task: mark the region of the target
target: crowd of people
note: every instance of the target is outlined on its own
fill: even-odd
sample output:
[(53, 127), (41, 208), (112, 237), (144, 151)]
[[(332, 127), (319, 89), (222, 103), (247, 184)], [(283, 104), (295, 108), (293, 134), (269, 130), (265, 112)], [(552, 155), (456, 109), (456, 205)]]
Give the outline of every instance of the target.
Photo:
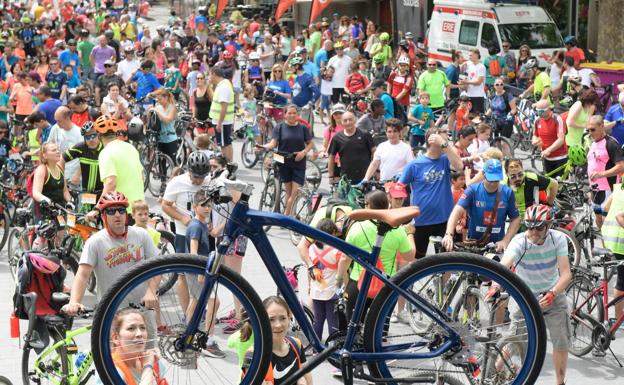
[[(105, 228), (86, 241), (65, 313), (78, 313), (89, 277), (95, 272), (100, 297), (120, 273), (139, 261), (157, 256), (158, 235), (147, 224), (142, 161), (135, 146), (126, 140), (129, 132), (147, 127), (137, 122), (131, 107), (141, 105), (158, 120), (158, 148), (175, 160), (180, 140), (175, 128), (184, 100), (196, 121), (209, 121), (221, 154), (209, 156), (207, 151), (192, 152), (159, 197), (161, 210), (174, 222), (176, 251), (208, 255), (225, 227), (218, 208), (206, 209), (201, 188), (217, 178), (231, 178), (227, 165), (234, 160), (232, 137), (238, 117), (260, 123), (258, 107), (269, 100), (266, 116), (277, 122), (271, 133), (254, 126), (258, 151), (275, 150), (294, 154), (278, 170), (287, 197), (284, 214), (291, 214), (298, 190), (305, 182), (305, 158), (327, 157), (330, 184), (345, 176), (354, 186), (375, 179), (386, 183), (386, 192), (375, 191), (365, 196), (365, 207), (377, 210), (413, 205), (421, 211), (415, 221), (390, 232), (382, 245), (380, 261), (389, 276), (410, 262), (428, 254), (430, 236), (439, 236), (447, 250), (460, 241), (494, 242), (505, 266), (513, 266), (539, 299), (552, 334), (557, 384), (564, 384), (570, 334), (566, 330), (565, 289), (570, 279), (567, 243), (553, 227), (552, 205), (556, 197), (563, 165), (586, 166), (589, 183), (595, 185), (596, 225), (604, 230), (605, 244), (622, 260), (624, 232), (620, 175), (624, 174), (624, 88), (609, 111), (599, 111), (598, 77), (579, 66), (585, 60), (573, 37), (566, 38), (566, 51), (556, 52), (548, 64), (531, 55), (529, 46), (521, 46), (517, 59), (503, 40), (501, 52), (493, 45), (484, 59), (478, 49), (471, 49), (466, 58), (454, 51), (446, 69), (430, 57), (409, 31), (396, 43), (372, 21), (335, 14), (296, 32), (272, 18), (247, 20), (236, 10), (225, 20), (212, 20), (213, 8), (201, 7), (183, 19), (174, 14), (155, 31), (136, 21), (141, 14), (133, 5), (117, 7), (108, 2), (98, 9), (88, 1), (54, 3), (42, 0), (8, 4), (2, 11), (0, 74), (0, 156), (4, 165), (10, 157), (26, 157), (34, 163), (32, 190), (37, 219), (54, 203), (74, 209), (70, 187), (89, 194), (90, 218), (100, 217)], [(303, 261), (309, 268), (316, 332), (322, 336), (326, 321), (329, 334), (342, 327), (333, 313), (337, 289), (344, 288), (349, 300), (356, 299), (362, 268), (343, 255), (329, 252), (311, 239), (303, 238), (297, 247)], [(545, 175), (526, 170), (521, 160), (504, 158), (502, 151), (490, 145), (492, 134), (511, 136), (518, 98), (508, 91), (510, 85), (523, 89), (520, 98), (532, 96), (536, 120), (531, 140), (541, 155)], [(120, 371), (138, 381), (158, 381), (162, 372), (156, 352), (139, 358), (137, 347), (124, 346), (124, 336), (132, 332), (147, 336), (149, 325), (163, 326), (134, 311), (123, 311), (114, 322), (115, 353), (120, 359)], [(295, 371), (305, 360), (297, 341), (284, 335), (291, 311), (278, 296), (264, 301), (274, 329), (274, 366)], [(346, 228), (341, 225), (353, 207), (339, 203), (317, 215), (311, 224), (368, 251), (377, 228), (370, 221)], [(181, 277), (175, 288), (189, 317), (197, 302), (187, 287), (194, 285)], [(225, 258), (225, 264), (240, 273), (246, 244), (242, 237)], [(213, 330), (208, 330), (207, 355), (219, 359), (228, 354), (219, 347)], [(244, 325), (239, 304), (231, 315), (233, 333)], [(158, 306), (151, 286), (140, 300), (148, 306)], [(459, 103), (444, 122), (437, 119), (453, 99)], [(210, 297), (206, 317), (214, 317), (220, 299)], [(624, 294), (624, 271), (619, 270), (615, 296)], [(391, 322), (406, 322), (407, 316), (400, 303)], [(197, 144), (211, 140), (206, 133), (194, 133)], [(492, 125), (477, 119), (483, 114), (491, 116)], [(118, 258), (132, 249), (134, 258)], [(570, 112), (555, 112), (567, 104)], [(315, 114), (324, 128), (315, 127)], [(313, 138), (323, 136), (320, 147)]]

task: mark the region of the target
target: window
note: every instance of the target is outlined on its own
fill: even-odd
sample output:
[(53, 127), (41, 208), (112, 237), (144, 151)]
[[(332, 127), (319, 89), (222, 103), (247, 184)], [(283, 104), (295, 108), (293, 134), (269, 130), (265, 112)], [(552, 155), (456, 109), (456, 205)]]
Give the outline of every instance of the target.
[(495, 28), (492, 24), (488, 23), (484, 23), (482, 26), (481, 39), (481, 47), (487, 48), (494, 44), (500, 47), (498, 43), (498, 40)]
[(526, 44), (532, 49), (536, 49), (559, 48), (563, 47), (563, 43), (562, 38), (555, 24), (553, 23), (530, 23), (528, 24), (499, 24), (500, 33), (502, 38), (509, 41), (512, 49), (518, 49), (522, 44)]
[(477, 21), (463, 20), (461, 24), (459, 39), (459, 43), (462, 44), (472, 46), (476, 46), (478, 41), (479, 22)]

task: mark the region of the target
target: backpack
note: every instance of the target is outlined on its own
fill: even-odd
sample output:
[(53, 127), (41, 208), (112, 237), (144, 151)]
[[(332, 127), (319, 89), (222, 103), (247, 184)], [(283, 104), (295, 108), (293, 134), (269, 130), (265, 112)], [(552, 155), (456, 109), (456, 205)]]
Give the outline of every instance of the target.
[(53, 274), (44, 274), (33, 267), (28, 256), (31, 250), (23, 253), (18, 262), (16, 274), (16, 286), (13, 298), (13, 306), (15, 314), (19, 319), (28, 319), (28, 316), (23, 295), (32, 292), (37, 293), (37, 299), (34, 312), (38, 315), (55, 314), (60, 310), (60, 306), (52, 302), (52, 292), (63, 292), (63, 284), (66, 274), (65, 269), (61, 266), (57, 272)]
[[(385, 283), (376, 277), (373, 276), (367, 293), (367, 298), (371, 299), (376, 297), (379, 293), (381, 289), (385, 286)], [(357, 283), (358, 290), (361, 290), (362, 285), (365, 273), (365, 270), (362, 270)], [(381, 271), (385, 272), (385, 267), (378, 256), (376, 263), (376, 268)]]
[[(29, 196), (33, 198), (33, 191), (34, 175), (37, 168), (35, 168), (28, 177), (26, 183), (26, 190)], [(48, 170), (46, 166), (44, 165), (40, 165), (45, 167), (46, 175), (44, 179), (47, 179), (48, 174)]]
[(496, 77), (500, 76), (502, 74), (502, 70), (499, 59), (497, 56), (494, 60), (490, 60), (488, 64), (488, 68), (491, 76)]
[(393, 97), (389, 94), (385, 93), (392, 98), (393, 106), (393, 112), (394, 118), (399, 119), (404, 125), (407, 124), (408, 119), (407, 118), (407, 114), (403, 106), (399, 104), (399, 102)]

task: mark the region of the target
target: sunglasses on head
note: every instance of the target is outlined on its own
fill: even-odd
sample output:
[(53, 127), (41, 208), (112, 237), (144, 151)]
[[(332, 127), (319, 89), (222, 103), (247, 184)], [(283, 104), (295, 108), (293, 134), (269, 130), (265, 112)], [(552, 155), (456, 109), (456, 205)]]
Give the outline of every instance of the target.
[(535, 223), (533, 222), (525, 222), (525, 225), (528, 230), (533, 230), (542, 231), (546, 227), (546, 223), (540, 222)]
[(104, 210), (106, 214), (112, 216), (116, 214), (116, 213), (121, 214), (125, 214), (126, 212), (126, 208), (122, 207), (110, 207), (112, 208), (107, 208)]
[(84, 135), (84, 139), (87, 140), (92, 140), (97, 138), (97, 133), (92, 134)]

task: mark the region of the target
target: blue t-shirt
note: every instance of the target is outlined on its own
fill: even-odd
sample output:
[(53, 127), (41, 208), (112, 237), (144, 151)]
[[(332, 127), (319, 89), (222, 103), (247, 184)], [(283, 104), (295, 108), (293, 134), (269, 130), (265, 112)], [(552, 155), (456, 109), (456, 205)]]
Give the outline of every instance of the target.
[(420, 104), (417, 104), (412, 108), (411, 113), (416, 119), (420, 120), (424, 120), (427, 122), (423, 125), (416, 125), (411, 127), (410, 132), (415, 135), (424, 136), (427, 130), (430, 126), (430, 124), (433, 120), (433, 112), (430, 106), (425, 107)]
[(7, 63), (9, 68), (19, 61), (19, 59), (17, 56), (13, 55), (9, 57), (5, 57), (3, 54), (0, 58), (0, 78), (4, 80), (6, 77), (7, 70), (4, 62), (6, 60)]
[(261, 80), (262, 78), (262, 68), (259, 66), (249, 66), (248, 69), (248, 75), (250, 80)]
[(74, 88), (78, 87), (81, 83), (81, 81), (77, 74), (75, 72), (70, 80), (69, 78), (68, 84), (68, 88)]
[(54, 117), (55, 112), (62, 104), (60, 100), (52, 98), (40, 103), (37, 109), (45, 115), (47, 121), (52, 125), (56, 124), (56, 121)]
[(388, 94), (384, 92), (380, 97), (379, 99), (384, 103), (385, 108), (384, 119), (387, 119), (394, 118), (394, 103), (391, 96)]
[[(288, 125), (286, 122), (281, 122), (273, 129), (272, 136), (278, 143), (277, 150), (292, 153), (302, 151), (305, 147), (307, 142), (313, 139), (310, 129), (299, 123), (293, 126)], [(286, 160), (284, 165), (297, 169), (305, 169), (306, 162), (305, 158), (300, 161), (296, 161), (288, 159)]]
[[(477, 240), (481, 238), (489, 225), (493, 208), (496, 198), (497, 192), (490, 193), (486, 190), (483, 182), (471, 185), (464, 191), (457, 204), (466, 210), (469, 218), (468, 238)], [(511, 188), (505, 185), (500, 185), (501, 193), (496, 220), (492, 227), (490, 238), (490, 242), (496, 242), (502, 240), (505, 234), (505, 222), (507, 217), (514, 219), (519, 216), (519, 212), (516, 206), (515, 197)]]
[[(3, 93), (0, 93), (0, 106), (5, 107), (7, 107), (9, 102), (9, 97), (5, 92), (1, 92)], [(8, 121), (8, 112), (4, 112), (0, 111), (0, 120)]]
[(9, 154), (11, 149), (11, 145), (9, 141), (5, 136), (4, 138), (0, 139), (0, 164), (4, 164), (5, 159), (7, 158)]
[(61, 94), (63, 85), (67, 85), (67, 75), (62, 71), (58, 73), (48, 72), (46, 77), (47, 85), (51, 92), (52, 98), (61, 100), (60, 99)]
[[(446, 74), (448, 81), (449, 79), (450, 84), (454, 84), (457, 85), (459, 80), (459, 76), (460, 72), (458, 67), (453, 64), (451, 64), (446, 68), (445, 73)], [(450, 91), (450, 97), (452, 98), (459, 97), (461, 91), (457, 88), (452, 88)]]
[[(277, 81), (269, 81), (268, 88), (274, 91), (290, 94), (291, 90), (288, 80), (279, 80)], [(277, 94), (274, 100), (274, 104), (279, 105), (285, 105), (287, 102), (286, 98), (278, 95)]]
[(190, 240), (198, 240), (198, 248), (197, 255), (208, 256), (210, 252), (210, 248), (208, 226), (204, 223), (195, 218), (193, 218), (187, 227), (185, 235), (186, 248), (185, 252), (188, 253), (190, 252)]
[(500, 120), (506, 118), (508, 110), (509, 103), (514, 97), (509, 93), (505, 92), (504, 94), (500, 95), (494, 94), (490, 100), (490, 107), (492, 110), (492, 115), (496, 120)]
[(306, 61), (303, 66), (303, 68), (304, 72), (310, 75), (314, 78), (318, 78), (320, 74), (320, 70), (318, 66), (313, 62), (309, 61)]
[(151, 92), (155, 90), (160, 88), (161, 86), (156, 77), (153, 73), (149, 72), (146, 74), (142, 71), (138, 71), (132, 79), (132, 81), (137, 81), (137, 87), (136, 98), (140, 99), (144, 97)]
[(69, 49), (63, 50), (59, 56), (59, 60), (61, 63), (63, 68), (68, 65), (72, 65), (75, 74), (76, 72), (77, 74), (77, 68), (80, 63), (80, 58), (77, 52), (72, 52)]
[(623, 121), (617, 123), (613, 126), (611, 135), (617, 140), (620, 145), (624, 145), (624, 112), (624, 111), (620, 103), (611, 106), (603, 119), (610, 122), (615, 122), (622, 119)]
[(314, 57), (314, 63), (318, 68), (322, 67), (323, 62), (327, 63), (329, 59), (328, 60), (328, 55), (327, 51), (323, 48), (322, 48), (317, 51), (317, 52)]
[(297, 76), (294, 83), (292, 90), (293, 97), (292, 102), (299, 107), (303, 107), (310, 102), (314, 102), (320, 97), (320, 92), (318, 87), (311, 75), (304, 72), (303, 74)]
[(446, 154), (442, 154), (440, 158), (436, 159), (432, 159), (424, 155), (418, 157), (407, 164), (404, 169), (400, 179), (401, 183), (410, 185), (411, 191), (411, 205), (417, 206), (421, 209), (421, 213), (414, 221), (415, 226), (421, 226), (444, 223), (447, 222), (453, 207), (453, 200), (451, 190), (451, 172), (450, 163)]

